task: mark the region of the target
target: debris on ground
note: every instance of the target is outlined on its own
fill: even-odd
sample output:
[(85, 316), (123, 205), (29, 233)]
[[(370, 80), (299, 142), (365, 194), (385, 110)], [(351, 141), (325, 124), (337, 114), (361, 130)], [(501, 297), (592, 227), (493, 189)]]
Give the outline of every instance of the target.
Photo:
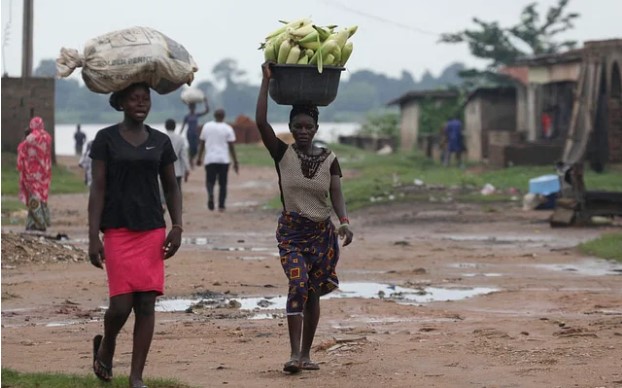
[(64, 239), (58, 239), (54, 236), (30, 233), (24, 233), (2, 232), (1, 255), (2, 253), (2, 268), (10, 268), (22, 264), (68, 262), (82, 262), (87, 260), (87, 253), (81, 249), (65, 242)]

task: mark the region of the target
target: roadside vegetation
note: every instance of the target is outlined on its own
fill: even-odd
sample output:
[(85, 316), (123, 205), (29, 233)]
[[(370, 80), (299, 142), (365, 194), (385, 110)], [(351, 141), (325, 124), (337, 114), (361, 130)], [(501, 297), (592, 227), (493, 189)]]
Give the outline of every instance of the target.
[[(23, 373), (2, 367), (2, 387), (23, 388), (37, 388), (41, 387), (52, 388), (76, 388), (104, 386), (94, 375), (85, 376), (54, 373)], [(183, 384), (174, 380), (146, 379), (145, 384), (152, 388), (191, 388), (191, 386)], [(128, 376), (117, 376), (111, 382), (104, 385), (109, 388), (125, 388), (128, 384)]]
[(622, 232), (604, 234), (598, 238), (582, 244), (578, 247), (582, 253), (606, 259), (615, 260), (622, 263)]
[[(496, 169), (474, 164), (467, 164), (466, 168), (446, 167), (417, 153), (396, 153), (389, 155), (381, 155), (350, 146), (331, 143), (330, 148), (336, 153), (344, 175), (343, 191), (351, 211), (378, 203), (394, 201), (453, 201), (489, 203), (494, 202), (516, 202), (518, 207), (522, 200), (522, 196), (528, 192), (530, 178), (555, 173), (553, 166), (519, 166), (501, 169)], [(622, 165), (611, 166), (605, 173), (597, 173), (586, 170), (585, 181), (587, 190), (622, 191)], [(267, 151), (260, 145), (242, 145), (237, 148), (241, 166), (250, 165), (273, 166), (274, 164)], [(483, 196), (480, 192), (486, 184), (492, 185), (495, 189), (493, 194)], [(269, 206), (280, 206), (277, 198), (270, 202)]]

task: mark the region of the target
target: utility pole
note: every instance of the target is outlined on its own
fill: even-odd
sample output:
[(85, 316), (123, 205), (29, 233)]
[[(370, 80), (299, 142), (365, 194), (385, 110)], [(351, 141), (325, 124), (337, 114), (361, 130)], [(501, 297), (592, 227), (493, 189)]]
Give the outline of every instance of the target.
[(32, 76), (33, 62), (33, 0), (23, 0), (23, 31), (22, 54), (22, 78), (29, 78)]

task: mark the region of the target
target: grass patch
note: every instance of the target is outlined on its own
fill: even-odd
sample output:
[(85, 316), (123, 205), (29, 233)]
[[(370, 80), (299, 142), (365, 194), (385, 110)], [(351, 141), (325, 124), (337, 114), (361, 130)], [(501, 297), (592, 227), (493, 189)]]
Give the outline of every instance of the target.
[[(331, 143), (330, 147), (337, 155), (344, 174), (343, 189), (349, 210), (356, 210), (373, 204), (394, 201), (419, 201), (444, 200), (450, 196), (452, 201), (487, 204), (508, 202), (522, 199), (522, 195), (528, 192), (529, 180), (534, 177), (555, 173), (553, 166), (518, 166), (500, 169), (495, 169), (475, 164), (468, 164), (466, 170), (455, 167), (446, 167), (417, 153), (397, 153), (383, 156), (351, 146)], [(588, 190), (622, 191), (622, 165), (612, 165), (603, 173), (599, 174), (587, 169), (584, 178)], [(242, 145), (235, 146), (240, 164), (271, 167), (275, 165), (263, 145)], [(416, 178), (428, 186), (442, 186), (443, 190), (430, 192), (422, 191), (405, 194), (401, 192), (400, 187), (413, 185)], [(480, 195), (479, 190), (488, 182), (497, 189), (498, 193), (488, 196)], [(280, 201), (278, 197), (266, 204), (270, 208), (280, 208)], [(513, 188), (515, 194), (504, 194)]]
[(262, 142), (258, 144), (240, 144), (235, 146), (236, 151), (236, 155), (242, 169), (244, 165), (260, 166), (267, 167), (274, 167), (274, 162), (266, 148), (264, 146)]
[[(50, 190), (50, 194), (60, 194), (86, 192), (87, 190), (82, 177), (77, 175), (69, 170), (64, 166), (58, 164), (52, 167), (52, 180)], [(2, 152), (1, 181), (1, 193), (3, 196), (8, 195), (18, 195), (19, 189), (19, 174), (16, 168), (16, 154), (12, 153)]]
[(17, 224), (23, 222), (23, 219), (12, 217), (11, 214), (18, 211), (22, 210), (26, 210), (26, 206), (18, 200), (13, 198), (2, 198), (1, 205), (1, 220), (2, 224), (7, 225), (11, 224), (12, 225)]
[[(2, 368), (2, 387), (21, 388), (38, 388), (42, 387), (51, 388), (76, 388), (104, 386), (95, 376), (89, 376), (73, 375), (57, 373), (23, 373), (12, 370), (13, 369)], [(183, 384), (174, 380), (152, 379), (147, 379), (144, 383), (151, 388), (191, 388), (191, 386)], [(107, 388), (126, 388), (128, 385), (128, 376), (120, 376), (114, 378), (112, 382), (104, 384)]]
[(617, 261), (622, 262), (622, 232), (615, 232), (606, 234), (598, 238), (579, 245), (579, 248), (582, 253), (606, 259), (616, 260)]

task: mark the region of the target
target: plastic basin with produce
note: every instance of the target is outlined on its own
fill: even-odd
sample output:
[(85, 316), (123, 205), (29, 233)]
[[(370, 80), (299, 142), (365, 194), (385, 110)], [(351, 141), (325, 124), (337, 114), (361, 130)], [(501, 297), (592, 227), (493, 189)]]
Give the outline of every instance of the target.
[(325, 66), (322, 73), (319, 73), (316, 65), (273, 64), (271, 67), (271, 80), (269, 86), (269, 92), (270, 96), (277, 104), (284, 105), (308, 105), (327, 106), (336, 98), (341, 72), (346, 69), (343, 67)]

